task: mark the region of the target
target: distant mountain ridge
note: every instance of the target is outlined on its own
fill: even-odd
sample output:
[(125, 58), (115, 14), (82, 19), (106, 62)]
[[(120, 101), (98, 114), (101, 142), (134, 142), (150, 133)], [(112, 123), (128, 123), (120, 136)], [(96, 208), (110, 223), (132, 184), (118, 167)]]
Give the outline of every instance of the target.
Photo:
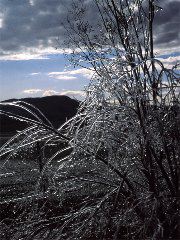
[[(8, 103), (20, 101), (30, 104), (39, 109), (45, 116), (53, 125), (56, 129), (57, 128), (68, 119), (69, 119), (75, 115), (77, 111), (80, 102), (71, 98), (67, 96), (47, 96), (45, 97), (32, 98), (12, 99), (7, 100), (0, 102), (3, 103)], [(28, 126), (27, 123), (16, 120), (0, 114), (0, 132), (1, 134), (8, 133), (12, 133), (17, 131), (15, 130), (21, 130)], [(0, 106), (0, 109), (14, 114), (18, 114), (22, 116), (29, 117), (33, 118), (33, 116), (31, 115), (26, 111), (16, 107), (7, 105), (8, 106)], [(37, 112), (36, 110), (33, 111)]]

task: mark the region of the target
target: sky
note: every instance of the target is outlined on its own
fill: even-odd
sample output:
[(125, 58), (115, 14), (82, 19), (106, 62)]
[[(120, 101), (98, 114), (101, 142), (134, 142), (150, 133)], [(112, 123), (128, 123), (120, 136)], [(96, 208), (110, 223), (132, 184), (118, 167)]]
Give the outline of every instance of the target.
[[(12, 98), (37, 97), (53, 95), (67, 95), (75, 98), (82, 99), (84, 86), (87, 86), (91, 77), (91, 73), (85, 69), (73, 69), (63, 54), (64, 50), (64, 42), (66, 39), (66, 32), (64, 27), (64, 23), (69, 10), (72, 10), (71, 5), (72, 0), (0, 0), (0, 100)], [(154, 40), (156, 48), (155, 50), (156, 54), (167, 66), (171, 66), (179, 61), (180, 57), (180, 33), (179, 29), (180, 23), (180, 0), (156, 0), (157, 4), (164, 8), (157, 16), (155, 20), (155, 36)], [(89, 6), (87, 17), (96, 21), (96, 12)], [(88, 4), (93, 0), (83, 0)]]

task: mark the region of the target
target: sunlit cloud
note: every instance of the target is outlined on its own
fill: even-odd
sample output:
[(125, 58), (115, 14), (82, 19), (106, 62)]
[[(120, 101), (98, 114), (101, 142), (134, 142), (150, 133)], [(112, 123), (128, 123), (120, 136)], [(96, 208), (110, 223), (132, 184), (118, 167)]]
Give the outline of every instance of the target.
[(29, 0), (29, 4), (32, 6), (34, 6), (34, 0)]
[(71, 70), (67, 71), (55, 72), (49, 72), (47, 75), (50, 77), (61, 80), (70, 80), (77, 79), (78, 74), (80, 76), (86, 77), (84, 78), (90, 79), (92, 77), (93, 73), (93, 71), (88, 69), (83, 69), (83, 68), (81, 69)]
[(78, 78), (74, 76), (64, 75), (48, 75), (52, 78), (54, 78), (60, 80), (73, 80)]
[(34, 72), (29, 75), (33, 76), (40, 75), (42, 73), (38, 72)]
[(55, 95), (59, 95), (63, 96), (61, 95), (69, 96), (70, 98), (74, 98), (80, 100), (84, 99), (85, 95), (85, 92), (80, 90), (69, 90), (57, 91), (50, 89), (49, 90), (45, 90), (42, 95), (43, 96), (50, 96)]
[(3, 26), (3, 20), (4, 19), (0, 18), (0, 28), (4, 27)]
[(85, 96), (85, 92), (80, 90), (65, 90), (61, 92), (60, 91), (60, 95), (65, 95), (70, 97), (73, 98), (80, 100), (82, 100)]
[[(84, 76), (88, 78), (91, 78), (93, 73), (93, 71), (85, 68), (80, 68), (82, 69), (78, 69), (66, 71), (64, 73), (71, 75), (75, 75), (79, 74)], [(63, 74), (63, 73), (64, 72), (60, 73)]]
[(174, 47), (170, 46), (172, 47), (168, 47), (168, 44), (164, 45), (162, 44), (161, 48), (159, 47), (155, 47), (154, 52), (156, 56), (165, 55), (169, 55), (175, 53), (180, 53), (180, 48), (179, 50), (177, 46)]
[(178, 56), (172, 56), (165, 58), (158, 58), (158, 60), (159, 60), (163, 63), (164, 67), (169, 68), (171, 69), (172, 67), (178, 64), (180, 64), (180, 55)]
[(27, 90), (23, 90), (23, 93), (28, 94), (32, 94), (30, 95), (36, 94), (44, 91), (41, 89), (25, 89)]
[(27, 95), (27, 98), (29, 94), (30, 95), (33, 97), (36, 97), (38, 93), (38, 96), (42, 96), (43, 97), (56, 95), (63, 96), (61, 95), (70, 96), (68, 97), (72, 98), (79, 100), (83, 100), (84, 99), (86, 94), (85, 91), (81, 90), (70, 90), (66, 89), (58, 91), (57, 91), (53, 89), (24, 89), (22, 93)]
[(49, 96), (56, 95), (60, 95), (60, 93), (54, 90), (45, 90), (42, 95), (43, 96)]
[[(53, 47), (46, 47), (40, 46), (36, 48), (32, 47), (28, 48), (24, 48), (20, 51), (16, 53), (14, 53), (11, 51), (2, 51), (0, 54), (0, 60), (7, 61), (20, 61), (25, 60), (23, 61), (34, 60), (39, 60), (46, 59), (46, 60), (51, 58), (51, 56), (64, 53), (64, 50), (60, 49), (56, 49)], [(65, 50), (69, 53), (71, 53), (71, 49), (69, 49)]]
[(21, 61), (23, 60), (24, 61), (37, 59), (36, 60), (48, 59), (48, 57), (46, 56), (44, 56), (41, 54), (36, 53), (34, 54), (26, 52), (26, 53), (10, 54), (6, 53), (5, 55), (0, 56), (0, 60), (9, 61)]

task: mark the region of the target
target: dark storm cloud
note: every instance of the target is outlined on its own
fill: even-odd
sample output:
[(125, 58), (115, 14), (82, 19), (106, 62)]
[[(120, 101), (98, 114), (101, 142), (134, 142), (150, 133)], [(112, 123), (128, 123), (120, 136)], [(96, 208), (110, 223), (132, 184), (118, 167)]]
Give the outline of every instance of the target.
[[(0, 8), (2, 13), (0, 16), (3, 20), (3, 23), (0, 29), (0, 52), (1, 56), (7, 53), (15, 53), (30, 48), (37, 49), (40, 47), (45, 48), (51, 46), (55, 47), (57, 38), (59, 38), (59, 45), (65, 40), (65, 31), (61, 23), (66, 19), (68, 10), (70, 8), (72, 0), (0, 0)], [(172, 42), (175, 47), (178, 43), (178, 28), (180, 16), (178, 16), (180, 13), (180, 1), (158, 1), (163, 3), (163, 7), (164, 11), (158, 13), (156, 20), (156, 43), (160, 45)], [(96, 14), (92, 8), (89, 9), (88, 17), (96, 21)], [(93, 0), (83, 0), (87, 3)]]
[(163, 7), (163, 11), (159, 11), (156, 16), (155, 20), (156, 24), (156, 30), (155, 28), (156, 38), (155, 43), (160, 45), (162, 44), (166, 44), (174, 46), (178, 46), (180, 41), (179, 29), (180, 23), (180, 1), (159, 1), (162, 7)]
[(0, 0), (0, 7), (2, 14), (0, 15), (3, 20), (2, 24), (2, 28), (0, 28), (0, 44), (1, 52), (10, 51), (15, 52), (30, 47), (35, 48), (40, 46), (47, 47), (51, 44), (55, 46), (55, 40), (59, 35), (62, 42), (64, 39), (64, 29), (61, 24), (66, 17), (66, 9), (71, 2), (67, 0), (66, 1), (54, 0), (19, 0)]

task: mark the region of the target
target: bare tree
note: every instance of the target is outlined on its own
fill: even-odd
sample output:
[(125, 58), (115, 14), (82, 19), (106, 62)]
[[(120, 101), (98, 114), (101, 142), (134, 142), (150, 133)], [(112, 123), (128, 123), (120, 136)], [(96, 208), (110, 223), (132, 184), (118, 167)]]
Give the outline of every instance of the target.
[(79, 111), (79, 113), (68, 129), (68, 133), (74, 134), (72, 160), (74, 166), (88, 166), (91, 170), (90, 176), (93, 186), (98, 178), (100, 190), (104, 183), (103, 178), (108, 186), (106, 195), (89, 208), (90, 216), (87, 223), (80, 227), (85, 233), (91, 230), (90, 226), (99, 219), (99, 236), (106, 240), (109, 230), (115, 240), (121, 235), (128, 239), (150, 239), (176, 238), (178, 233), (179, 179), (179, 97), (178, 93), (179, 83), (179, 76), (176, 70), (176, 66), (169, 70), (155, 56), (153, 38), (154, 15), (161, 9), (154, 0), (144, 1), (135, 1), (95, 0), (94, 4), (99, 16), (99, 23), (94, 24), (87, 20), (88, 6), (82, 1), (74, 3), (73, 11), (68, 19), (69, 26), (67, 30), (69, 37), (69, 46), (73, 51), (69, 59), (74, 65), (87, 68), (94, 72), (90, 85), (86, 89), (87, 96)]

